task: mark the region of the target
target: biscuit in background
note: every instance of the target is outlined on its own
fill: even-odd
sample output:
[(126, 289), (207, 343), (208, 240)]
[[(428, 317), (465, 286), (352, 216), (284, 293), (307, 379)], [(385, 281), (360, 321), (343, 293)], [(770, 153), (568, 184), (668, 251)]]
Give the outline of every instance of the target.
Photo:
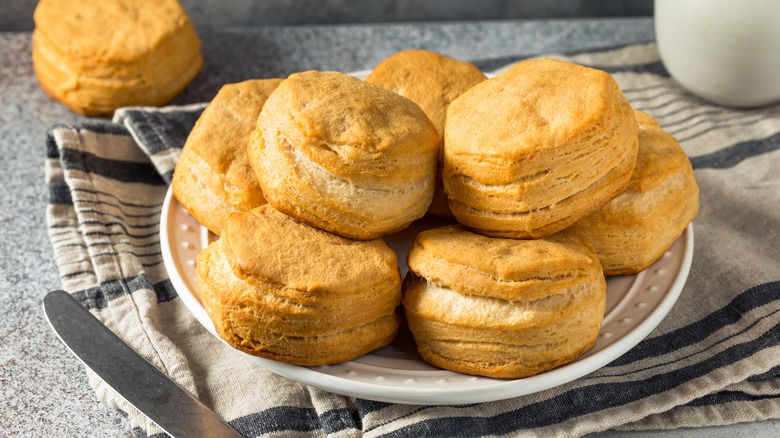
[(690, 161), (675, 138), (663, 130), (655, 119), (638, 110), (635, 115), (639, 125), (639, 149), (637, 162), (626, 191), (596, 212), (579, 221), (567, 230), (591, 241), (596, 248), (606, 275), (625, 275), (638, 273), (651, 265), (661, 257), (694, 219), (698, 212), (698, 188)]
[(41, 0), (35, 10), (32, 54), (35, 71), (40, 84), (47, 93), (74, 111), (85, 115), (108, 116), (117, 108), (127, 106), (159, 106), (173, 99), (196, 75), (202, 66), (201, 43), (186, 13), (177, 0), (108, 0), (97, 2), (90, 0)]
[(397, 311), (401, 296), (401, 282), (396, 255), (381, 239), (369, 241), (353, 241), (303, 224), (275, 210), (268, 204), (248, 212), (232, 213), (222, 236), (199, 253), (196, 263), (198, 288), (202, 302), (220, 337), (233, 347), (250, 354), (282, 362), (310, 366), (322, 365), (346, 361), (393, 342), (401, 321)]
[(265, 197), (277, 210), (317, 227), (353, 239), (368, 240), (402, 229), (425, 214), (432, 198), (438, 149), (438, 138), (433, 124), (418, 106), (402, 96), (342, 73), (309, 71), (292, 75), (281, 83), (268, 99), (259, 116), (249, 149), (249, 160), (256, 173)]
[(422, 359), (436, 366), (458, 372), (500, 378), (521, 378), (537, 374), (573, 361), (593, 347), (603, 320), (606, 302), (606, 284), (598, 257), (589, 242), (561, 233), (538, 240), (522, 240), (494, 238), (472, 233), (457, 225), (428, 230), (418, 234), (406, 260), (410, 269), (404, 284), (403, 306), (406, 318)]
[[(433, 52), (422, 50), (406, 50), (395, 54), (380, 62), (367, 77), (367, 82), (395, 92), (419, 105), (436, 127), (439, 138), (443, 143), (447, 108), (452, 101), (470, 88), (487, 78), (475, 65)], [(433, 200), (429, 208), (428, 213), (444, 217), (452, 217), (442, 185), (440, 172), (442, 157), (440, 149), (439, 166)]]
[(224, 85), (202, 113), (189, 135), (183, 148), (173, 176), (172, 187), (174, 196), (199, 222), (217, 235), (221, 234), (230, 213), (236, 211), (247, 211), (266, 203), (255, 174), (248, 161), (247, 150), (251, 135), (255, 128), (258, 115), (267, 98), (282, 80), (278, 79), (259, 79)]
[(478, 233), (497, 237), (538, 238), (550, 235), (567, 227), (601, 207), (624, 190), (635, 164), (637, 147), (637, 127), (633, 111), (614, 79), (605, 72), (553, 59), (540, 59), (520, 62), (504, 72), (473, 87), (449, 104), (445, 131), (443, 181), (451, 209), (458, 222)]

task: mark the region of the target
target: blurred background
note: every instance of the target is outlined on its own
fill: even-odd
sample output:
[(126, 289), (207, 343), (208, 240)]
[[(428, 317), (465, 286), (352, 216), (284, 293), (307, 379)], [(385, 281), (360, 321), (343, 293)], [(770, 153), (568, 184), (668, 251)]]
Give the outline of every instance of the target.
[[(180, 0), (197, 28), (281, 25), (437, 21), (521, 19), (651, 16), (653, 8), (653, 0), (479, 0), (247, 0)], [(0, 31), (31, 31), (34, 27), (32, 15), (38, 0), (0, 0)]]

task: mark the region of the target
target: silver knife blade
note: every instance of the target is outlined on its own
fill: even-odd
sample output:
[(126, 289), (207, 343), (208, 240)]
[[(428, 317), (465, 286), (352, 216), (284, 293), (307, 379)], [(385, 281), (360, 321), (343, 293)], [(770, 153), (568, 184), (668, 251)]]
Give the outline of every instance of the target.
[(172, 437), (242, 437), (239, 433), (188, 392), (170, 379), (126, 344), (64, 290), (48, 292), (43, 301), (44, 312), (51, 326), (61, 340), (80, 360), (126, 400), (137, 408)]

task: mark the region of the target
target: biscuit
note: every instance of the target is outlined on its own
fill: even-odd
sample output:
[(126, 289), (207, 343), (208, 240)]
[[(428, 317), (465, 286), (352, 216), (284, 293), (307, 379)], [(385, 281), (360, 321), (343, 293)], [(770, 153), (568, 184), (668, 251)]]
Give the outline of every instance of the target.
[[(485, 76), (475, 65), (433, 52), (422, 50), (406, 50), (395, 54), (380, 62), (367, 77), (367, 82), (395, 92), (413, 101), (425, 112), (436, 128), (439, 138), (443, 141), (447, 107), (454, 99), (475, 85), (485, 80)], [(427, 213), (451, 218), (452, 214), (449, 209), (441, 180), (441, 175), (437, 174), (433, 200)], [(439, 169), (441, 166), (442, 157), (440, 148)]]
[(456, 225), (421, 232), (416, 238), (407, 260), (410, 271), (404, 283), (403, 309), (422, 359), (436, 366), (458, 372), (500, 378), (521, 378), (537, 374), (573, 361), (594, 346), (604, 316), (606, 297), (606, 284), (597, 255), (591, 244), (563, 233), (537, 240), (521, 240), (494, 238), (472, 233)]
[(626, 191), (599, 210), (574, 224), (569, 230), (593, 242), (598, 253), (606, 275), (618, 275), (635, 274), (647, 268), (660, 258), (698, 214), (698, 188), (690, 161), (675, 138), (663, 130), (655, 119), (644, 113), (637, 111), (636, 118), (639, 125), (639, 150), (636, 165)]
[(282, 212), (319, 228), (353, 239), (368, 240), (402, 229), (425, 214), (432, 198), (438, 149), (438, 139), (434, 126), (419, 107), (404, 97), (342, 73), (310, 71), (291, 75), (270, 96), (260, 114), (249, 150), (249, 159), (268, 202)]
[(443, 181), (451, 209), (458, 222), (478, 233), (497, 237), (540, 238), (562, 230), (601, 207), (624, 190), (635, 164), (637, 147), (637, 127), (633, 111), (612, 77), (605, 72), (552, 59), (540, 59), (521, 62), (495, 77), (478, 84), (453, 101), (448, 110), (445, 131)]
[(353, 241), (303, 224), (275, 210), (268, 204), (247, 212), (231, 213), (224, 235), (200, 252), (196, 260), (197, 284), (203, 305), (221, 338), (233, 347), (250, 354), (273, 360), (300, 365), (315, 366), (346, 361), (388, 344), (395, 338), (401, 320), (397, 312), (401, 294), (401, 282), (395, 253), (380, 239), (369, 241)]
[(181, 92), (196, 75), (202, 66), (201, 43), (185, 11), (176, 0), (145, 0), (139, 1), (117, 0), (100, 1), (99, 6), (88, 0), (59, 1), (43, 0), (38, 3), (34, 15), (33, 49), (32, 54), (35, 72), (42, 87), (48, 94), (74, 111), (86, 115), (102, 116), (111, 115), (115, 109), (125, 106), (157, 106), (168, 102)]
[(280, 83), (282, 79), (262, 79), (224, 85), (202, 113), (191, 132), (183, 148), (173, 176), (172, 185), (174, 196), (199, 222), (217, 235), (221, 234), (230, 213), (234, 211), (247, 211), (266, 203), (260, 186), (247, 158), (247, 148), (260, 111), (268, 96)]

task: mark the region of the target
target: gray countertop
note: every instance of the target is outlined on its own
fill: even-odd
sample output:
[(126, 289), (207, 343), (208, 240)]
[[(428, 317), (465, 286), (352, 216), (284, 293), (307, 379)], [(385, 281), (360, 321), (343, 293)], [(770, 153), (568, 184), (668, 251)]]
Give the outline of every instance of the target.
[[(36, 81), (31, 60), (31, 33), (0, 33), (0, 195), (3, 204), (0, 213), (2, 249), (0, 253), (0, 426), (0, 436), (131, 436), (128, 423), (123, 415), (97, 402), (81, 365), (57, 339), (45, 321), (41, 308), (42, 297), (60, 284), (45, 225), (47, 195), (44, 180), (44, 144), (47, 127), (59, 123), (72, 123), (83, 119), (47, 97)], [(210, 30), (201, 33), (206, 64), (198, 77), (174, 102), (180, 104), (209, 100), (222, 84), (253, 78), (281, 76), (306, 69), (353, 71), (371, 68), (382, 59), (402, 49), (423, 48), (466, 60), (486, 60), (549, 52), (565, 52), (652, 40), (654, 36), (651, 18), (625, 19), (520, 21), (282, 27)], [(770, 421), (723, 427), (681, 431), (625, 433), (605, 432), (602, 436), (758, 437), (776, 435), (780, 421)]]

